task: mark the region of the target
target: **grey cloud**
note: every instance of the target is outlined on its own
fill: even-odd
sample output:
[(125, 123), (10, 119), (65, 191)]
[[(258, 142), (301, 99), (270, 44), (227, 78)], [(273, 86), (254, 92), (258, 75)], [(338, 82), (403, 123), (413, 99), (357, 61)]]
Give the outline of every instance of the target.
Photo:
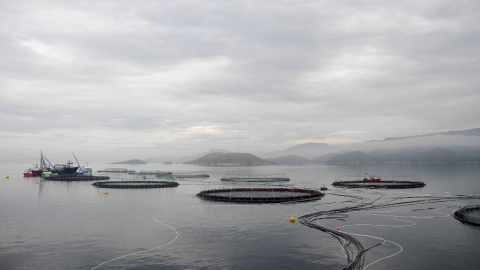
[[(31, 1), (2, 2), (0, 12), (0, 70), (4, 76), (0, 80), (0, 111), (2, 119), (2, 138), (10, 144), (18, 143), (10, 134), (28, 135), (31, 145), (45, 145), (45, 136), (65, 136), (63, 144), (68, 147), (68, 138), (97, 146), (108, 143), (110, 151), (122, 146), (122, 153), (137, 146), (143, 151), (167, 149), (200, 149), (206, 147), (241, 149), (251, 151), (261, 148), (289, 147), (292, 142), (337, 139), (357, 141), (418, 134), (426, 130), (431, 132), (478, 127), (478, 68), (479, 26), (477, 1), (406, 1), (391, 3), (380, 1), (306, 1), (283, 1), (105, 1), (101, 2)], [(143, 141), (133, 144), (129, 136)], [(53, 142), (46, 147), (57, 147)]]

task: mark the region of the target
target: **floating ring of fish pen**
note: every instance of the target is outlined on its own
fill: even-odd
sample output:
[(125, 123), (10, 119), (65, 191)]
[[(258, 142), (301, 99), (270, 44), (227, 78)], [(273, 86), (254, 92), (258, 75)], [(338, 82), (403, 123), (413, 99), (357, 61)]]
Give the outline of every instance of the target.
[(248, 174), (244, 175), (240, 174), (227, 174), (225, 177), (221, 178), (221, 181), (232, 182), (285, 182), (290, 181), (290, 178), (286, 177), (285, 177), (283, 173), (276, 173), (278, 174), (262, 175), (252, 175)]
[(129, 172), (129, 174), (140, 175), (172, 175), (172, 172), (168, 172), (164, 171), (156, 170), (151, 171), (147, 170), (142, 170), (138, 172)]
[(98, 182), (95, 182), (91, 184), (102, 188), (121, 188), (125, 189), (154, 188), (162, 188), (177, 187), (178, 183), (177, 182), (169, 181), (102, 181)]
[(290, 181), (290, 179), (286, 177), (282, 178), (283, 177), (262, 178), (248, 177), (250, 178), (244, 177), (231, 177), (227, 178), (221, 178), (222, 181), (231, 182), (285, 182)]
[(454, 216), (457, 220), (474, 225), (480, 226), (480, 205), (474, 205), (476, 206), (471, 206), (463, 207), (454, 212)]
[(295, 188), (235, 188), (233, 189), (224, 189), (204, 190), (197, 194), (198, 197), (208, 200), (241, 203), (273, 203), (296, 202), (317, 200), (326, 195), (318, 190)]
[(208, 178), (211, 176), (205, 172), (180, 172), (178, 173), (174, 173), (171, 175), (175, 178)]
[(388, 189), (398, 189), (419, 188), (424, 187), (426, 183), (415, 181), (382, 181), (375, 182), (361, 181), (339, 181), (332, 183), (333, 186), (349, 188), (367, 188)]
[(44, 177), (45, 180), (56, 181), (92, 181), (107, 180), (111, 178), (107, 176), (97, 176), (75, 175), (71, 175), (67, 174), (65, 175), (61, 175)]

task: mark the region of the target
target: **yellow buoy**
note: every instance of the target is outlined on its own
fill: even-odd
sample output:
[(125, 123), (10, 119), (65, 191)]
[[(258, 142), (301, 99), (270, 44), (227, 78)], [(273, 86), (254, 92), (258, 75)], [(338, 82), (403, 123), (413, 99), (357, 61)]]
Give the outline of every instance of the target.
[(6, 179), (9, 179), (9, 176), (6, 176)]
[(106, 192), (103, 192), (104, 195), (108, 195), (110, 193)]
[(37, 185), (38, 184), (41, 182), (37, 181)]
[(295, 217), (290, 217), (290, 221), (291, 223), (295, 223), (296, 220)]
[(446, 195), (449, 195), (449, 192), (445, 192)]

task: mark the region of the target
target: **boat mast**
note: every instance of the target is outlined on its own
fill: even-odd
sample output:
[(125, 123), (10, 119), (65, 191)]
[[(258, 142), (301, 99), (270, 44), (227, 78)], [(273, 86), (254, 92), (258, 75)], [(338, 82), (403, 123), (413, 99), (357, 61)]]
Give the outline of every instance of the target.
[(74, 157), (76, 161), (79, 168), (81, 167), (81, 166), (78, 161), (78, 160), (74, 154), (72, 152), (72, 154)]
[(47, 167), (45, 161), (46, 160), (48, 162), (52, 169), (55, 167), (50, 163), (50, 162), (42, 153), (41, 151), (41, 163), (42, 165), (42, 162), (45, 167), (44, 169), (48, 168)]

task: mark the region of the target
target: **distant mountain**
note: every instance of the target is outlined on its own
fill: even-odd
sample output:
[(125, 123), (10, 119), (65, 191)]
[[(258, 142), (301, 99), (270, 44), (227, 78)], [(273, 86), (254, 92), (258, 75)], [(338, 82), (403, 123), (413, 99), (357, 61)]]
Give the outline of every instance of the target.
[(312, 161), (308, 159), (299, 156), (293, 155), (287, 155), (289, 156), (285, 156), (273, 158), (267, 158), (266, 160), (273, 162), (279, 165), (303, 165), (312, 163)]
[(337, 155), (328, 160), (327, 163), (329, 165), (364, 165), (379, 164), (383, 162), (379, 159), (366, 154), (366, 153), (359, 151), (351, 151), (353, 152), (349, 152)]
[(307, 159), (311, 159), (327, 153), (335, 151), (335, 147), (328, 144), (322, 143), (306, 143), (298, 145), (282, 150), (276, 151), (261, 155), (264, 158), (272, 158), (293, 155), (303, 157)]
[(339, 154), (340, 153), (329, 153), (327, 154), (326, 154), (316, 157), (311, 160), (313, 164), (326, 164), (330, 159)]
[(176, 160), (176, 162), (183, 163), (185, 163), (199, 158), (205, 155), (213, 153), (231, 153), (230, 151), (222, 149), (220, 150), (216, 149), (212, 149), (212, 150), (195, 155), (182, 157)]
[(476, 128), (472, 129), (456, 131), (452, 131), (433, 133), (413, 136), (397, 137), (388, 137), (383, 140), (376, 140), (366, 141), (369, 142), (387, 141), (400, 140), (408, 139), (412, 138), (427, 137), (439, 135), (444, 135), (453, 136), (457, 135), (470, 136), (480, 136), (480, 128)]
[(147, 164), (147, 162), (137, 159), (132, 159), (130, 160), (118, 162), (112, 163), (109, 164)]
[(207, 154), (201, 157), (191, 161), (184, 163), (188, 164), (192, 164), (206, 166), (255, 166), (270, 165), (274, 165), (276, 164), (270, 161), (264, 160), (258, 157), (248, 153), (221, 153), (217, 152), (213, 153)]

